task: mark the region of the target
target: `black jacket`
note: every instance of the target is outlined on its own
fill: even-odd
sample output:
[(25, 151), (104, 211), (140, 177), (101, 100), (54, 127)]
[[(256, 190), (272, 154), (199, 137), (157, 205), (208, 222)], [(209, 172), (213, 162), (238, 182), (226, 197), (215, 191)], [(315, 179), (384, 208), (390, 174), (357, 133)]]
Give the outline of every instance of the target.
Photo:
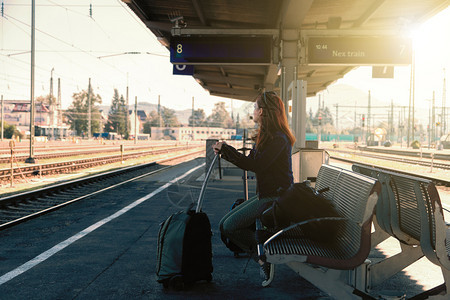
[(257, 191), (259, 198), (274, 196), (278, 196), (280, 191), (288, 189), (293, 182), (292, 164), (291, 155), (292, 148), (288, 137), (282, 132), (276, 132), (273, 139), (269, 142), (261, 149), (253, 148), (248, 156), (243, 155), (230, 145), (223, 144), (221, 151), (221, 157), (232, 163), (242, 169), (255, 172), (257, 179)]

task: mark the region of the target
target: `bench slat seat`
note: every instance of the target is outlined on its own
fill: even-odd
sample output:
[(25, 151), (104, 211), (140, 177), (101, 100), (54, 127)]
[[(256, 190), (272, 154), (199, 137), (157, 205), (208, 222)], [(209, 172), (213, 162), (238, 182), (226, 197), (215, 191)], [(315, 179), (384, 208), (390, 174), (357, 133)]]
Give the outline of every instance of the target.
[[(264, 247), (267, 260), (272, 263), (286, 263), (292, 261), (311, 263), (325, 267), (342, 270), (352, 269), (362, 264), (367, 257), (370, 251), (371, 221), (375, 205), (381, 190), (379, 183), (375, 180), (350, 171), (326, 165), (322, 165), (317, 178), (316, 189), (327, 187), (331, 189), (323, 195), (332, 201), (344, 220), (326, 220), (333, 226), (338, 226), (336, 238), (328, 243), (324, 243), (313, 240), (305, 236), (301, 228), (305, 222), (300, 223), (295, 226), (291, 226), (281, 231), (265, 242)], [(320, 220), (312, 220), (311, 222)]]
[[(303, 232), (301, 226), (311, 222), (303, 222), (299, 224), (295, 224), (295, 228), (291, 228), (288, 230), (280, 231), (279, 235), (273, 236), (270, 241), (266, 244), (266, 256), (270, 256), (270, 262), (275, 263), (286, 263), (292, 261), (298, 261), (312, 263), (331, 268), (342, 269), (351, 269), (355, 267), (347, 262), (357, 254), (354, 248), (350, 247), (349, 239), (351, 241), (351, 235), (347, 236), (341, 235), (337, 240), (332, 243), (326, 243), (308, 238)], [(336, 219), (334, 223), (329, 219), (330, 226), (336, 226), (340, 227), (339, 231), (345, 232), (344, 228), (352, 225), (344, 224), (349, 220), (340, 220)], [(316, 219), (319, 222), (324, 222), (325, 220)], [(358, 225), (354, 223), (355, 229)]]

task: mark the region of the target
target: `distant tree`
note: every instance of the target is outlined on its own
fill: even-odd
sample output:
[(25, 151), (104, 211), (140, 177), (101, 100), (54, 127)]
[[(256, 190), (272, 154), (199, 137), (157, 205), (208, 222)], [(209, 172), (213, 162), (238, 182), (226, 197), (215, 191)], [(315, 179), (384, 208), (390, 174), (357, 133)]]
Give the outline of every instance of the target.
[(217, 127), (232, 128), (234, 125), (232, 120), (228, 112), (225, 107), (225, 102), (217, 102), (219, 103), (215, 103), (215, 105), (212, 111), (212, 113), (207, 119), (208, 125), (212, 127)]
[(196, 109), (198, 110), (194, 110), (193, 115), (192, 114), (189, 118), (189, 126), (197, 127), (204, 126), (206, 121), (205, 118), (205, 113), (203, 109)]
[(164, 107), (162, 107), (161, 110), (161, 117), (163, 124), (164, 127), (178, 127), (181, 125), (180, 124), (175, 114), (175, 110)]
[[(88, 133), (88, 108), (89, 104), (88, 97), (88, 90), (83, 90), (78, 93), (74, 93), (72, 97), (73, 101), (70, 107), (66, 110), (65, 115), (67, 119), (71, 129), (75, 131), (76, 135), (80, 136)], [(95, 95), (91, 86), (90, 98), (91, 97), (90, 103), (91, 105), (91, 131), (92, 133), (100, 131), (100, 125), (101, 119), (99, 108), (97, 104), (101, 104), (102, 100), (100, 95)]]
[(332, 134), (336, 133), (336, 129), (333, 124), (333, 119), (330, 111), (328, 107), (318, 109), (314, 116), (313, 115), (312, 110), (310, 110), (309, 114), (306, 121), (306, 132), (313, 133), (319, 133), (319, 129), (322, 134), (332, 133)]
[(151, 126), (152, 128), (151, 122), (152, 121), (148, 120), (143, 124), (143, 133), (146, 134), (151, 134)]
[(317, 111), (315, 117), (318, 124), (319, 122), (319, 116), (321, 119), (321, 124), (324, 125), (328, 124), (333, 125), (333, 119), (330, 111), (328, 107), (323, 107), (325, 108), (322, 108)]
[(126, 128), (127, 128), (126, 123), (126, 118), (127, 110), (125, 101), (123, 95), (119, 96), (118, 90), (114, 88), (114, 94), (108, 115), (108, 119), (105, 125), (104, 132), (115, 132), (127, 138), (126, 135), (127, 135)]
[[(150, 112), (149, 116), (144, 126), (153, 127), (177, 127), (181, 126), (175, 114), (175, 110), (164, 107), (161, 107), (161, 115), (160, 113), (159, 115), (157, 111), (154, 111)], [(148, 132), (143, 132), (146, 133), (150, 133)]]
[(3, 132), (4, 138), (9, 139), (10, 139), (16, 136), (22, 138), (23, 136), (21, 132), (17, 129), (15, 125), (12, 125), (5, 122), (3, 122)]
[(306, 117), (306, 132), (309, 133), (316, 133), (314, 129), (315, 129), (313, 125), (312, 118), (313, 120), (313, 113), (311, 107), (310, 110)]
[(160, 116), (157, 111), (151, 111), (149, 115), (148, 119), (146, 123), (149, 123), (149, 126), (154, 127), (160, 127), (162, 123), (161, 117)]
[(255, 127), (255, 124), (251, 117), (253, 113), (254, 107), (254, 102), (250, 102), (246, 104), (245, 104), (243, 108), (243, 109), (245, 113), (243, 117), (241, 116), (239, 116), (239, 118), (240, 128), (251, 129)]
[(39, 96), (35, 99), (35, 103), (39, 103), (48, 106), (52, 103), (52, 104), (56, 104), (57, 99), (56, 98), (54, 95), (50, 97), (50, 93), (49, 95), (43, 96)]

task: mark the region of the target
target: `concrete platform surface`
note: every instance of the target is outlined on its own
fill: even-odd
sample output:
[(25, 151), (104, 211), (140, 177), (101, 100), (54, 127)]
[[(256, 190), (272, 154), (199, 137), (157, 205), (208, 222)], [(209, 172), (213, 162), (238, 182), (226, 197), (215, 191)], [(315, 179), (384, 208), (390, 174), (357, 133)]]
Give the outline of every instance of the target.
[[(220, 180), (216, 175), (208, 184), (203, 209), (209, 216), (212, 226), (213, 263), (214, 267), (213, 281), (198, 283), (182, 291), (165, 290), (156, 280), (156, 241), (160, 223), (173, 213), (185, 208), (198, 198), (204, 167), (191, 171), (203, 163), (204, 159), (197, 159), (117, 187), (106, 192), (95, 195), (54, 212), (0, 232), (0, 299), (331, 299), (326, 294), (317, 289), (286, 266), (282, 265), (276, 267), (275, 278), (271, 286), (267, 288), (260, 287), (259, 266), (247, 257), (236, 258), (223, 244), (217, 227), (220, 220), (237, 198), (243, 197), (243, 186), (240, 177), (227, 176)], [(379, 288), (379, 294), (395, 293), (410, 296), (442, 282), (439, 270), (426, 260), (412, 266)], [(391, 241), (381, 249), (375, 250), (373, 254), (378, 256), (390, 252), (395, 252), (395, 241)], [(250, 191), (254, 191), (255, 180), (249, 180)]]

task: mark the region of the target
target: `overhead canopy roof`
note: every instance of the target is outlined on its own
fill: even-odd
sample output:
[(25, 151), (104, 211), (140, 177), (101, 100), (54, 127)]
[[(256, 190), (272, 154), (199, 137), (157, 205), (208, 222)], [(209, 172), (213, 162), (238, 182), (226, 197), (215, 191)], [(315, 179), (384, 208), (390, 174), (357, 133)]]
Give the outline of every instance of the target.
[[(222, 36), (230, 29), (244, 30), (254, 34), (279, 31), (294, 29), (300, 32), (314, 32), (324, 36), (335, 36), (348, 33), (366, 35), (368, 33), (398, 35), (402, 32), (425, 21), (449, 5), (449, 0), (276, 0), (121, 0), (126, 3), (159, 40), (168, 47), (167, 43), (171, 40), (173, 27), (177, 25), (182, 28), (179, 32), (197, 35), (214, 32), (218, 36)], [(265, 65), (195, 65), (194, 78), (212, 95), (252, 101), (260, 88), (269, 85), (277, 86), (279, 77), (279, 64)], [(312, 96), (324, 89), (353, 69), (356, 65), (313, 65), (300, 62), (297, 72), (298, 79), (307, 80), (308, 96)], [(279, 36), (274, 36), (274, 43), (280, 46)], [(183, 21), (176, 22), (182, 15)]]

